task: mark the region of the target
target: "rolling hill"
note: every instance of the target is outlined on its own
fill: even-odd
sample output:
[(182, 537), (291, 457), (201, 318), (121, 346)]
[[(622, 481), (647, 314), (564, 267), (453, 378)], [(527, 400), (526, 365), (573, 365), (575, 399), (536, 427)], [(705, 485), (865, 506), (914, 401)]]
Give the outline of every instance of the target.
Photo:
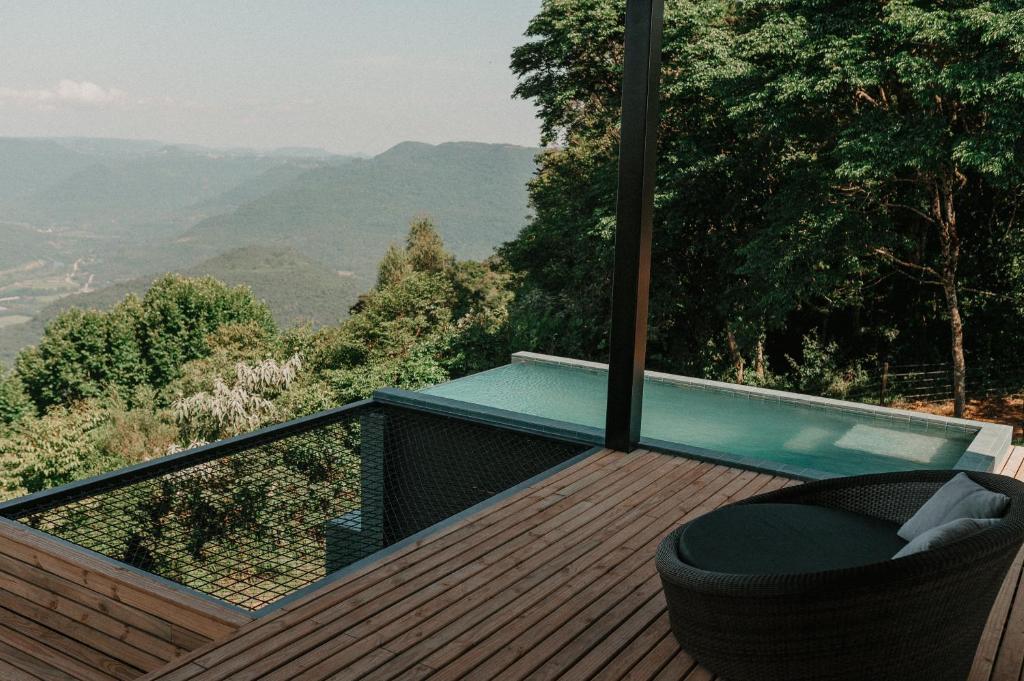
[(68, 148), (54, 140), (13, 138), (0, 138), (0, 202), (4, 202), (42, 189), (88, 167), (94, 163), (96, 159)]
[[(291, 326), (309, 322), (316, 326), (335, 323), (347, 317), (348, 311), (359, 295), (372, 286), (372, 281), (334, 270), (291, 249), (251, 246), (229, 251), (181, 272), (189, 276), (212, 276), (231, 285), (249, 285), (258, 299), (266, 301), (279, 325)], [(9, 363), (21, 348), (37, 341), (47, 323), (62, 311), (71, 307), (109, 309), (131, 292), (143, 296), (155, 277), (141, 277), (92, 292), (65, 297), (49, 305), (27, 323), (0, 329), (0, 362)]]
[(356, 160), (344, 165), (316, 168), (302, 174), (277, 189), (228, 213), (201, 221), (176, 241), (206, 256), (243, 244), (284, 243), (309, 256), (365, 276), (371, 275), (389, 243), (403, 239), (411, 219), (420, 215), (431, 215), (449, 248), (462, 258), (486, 258), (498, 244), (514, 236), (525, 223), (528, 210), (526, 184), (534, 170), (535, 149), (505, 145), (469, 143), (426, 144), (405, 142), (372, 159)]
[(26, 140), (0, 138), (0, 250), (0, 359), (9, 359), (18, 348), (36, 341), (46, 322), (67, 306), (109, 306), (129, 291), (143, 292), (157, 274), (168, 271), (213, 275), (230, 283), (246, 283), (267, 300), (280, 323), (334, 323), (373, 281), (377, 264), (390, 244), (404, 239), (411, 219), (425, 214), (433, 218), (449, 249), (462, 258), (483, 258), (521, 229), (528, 217), (527, 183), (534, 173), (536, 148), (466, 142), (432, 145), (406, 141), (373, 158), (338, 157), (316, 149), (214, 150), (141, 141), (73, 138)]
[(126, 228), (142, 223), (161, 222), (178, 222), (185, 226), (216, 211), (189, 210), (194, 206), (233, 191), (241, 192), (240, 201), (261, 195), (261, 191), (245, 193), (243, 187), (254, 180), (260, 188), (265, 182), (264, 173), (276, 168), (296, 165), (300, 172), (319, 165), (308, 160), (295, 161), (285, 158), (258, 156), (223, 156), (210, 153), (196, 153), (167, 146), (156, 152), (125, 158), (101, 159), (41, 189), (7, 202), (3, 207), (4, 218), (40, 225), (87, 225), (99, 230)]

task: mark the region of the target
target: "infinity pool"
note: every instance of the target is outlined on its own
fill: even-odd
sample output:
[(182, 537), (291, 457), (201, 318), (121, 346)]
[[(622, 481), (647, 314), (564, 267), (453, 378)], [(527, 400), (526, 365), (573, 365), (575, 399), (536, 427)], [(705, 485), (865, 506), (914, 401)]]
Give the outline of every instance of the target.
[[(724, 461), (746, 461), (754, 465), (789, 472), (805, 469), (810, 477), (917, 469), (955, 469), (979, 431), (968, 422), (924, 416), (909, 416), (904, 412), (848, 404), (775, 391), (760, 391), (706, 381), (661, 375), (649, 375), (645, 383), (642, 436), (648, 443), (678, 445), (682, 452), (721, 454)], [(518, 358), (514, 363), (422, 390), (425, 394), (593, 428), (604, 428), (606, 373), (599, 366)]]

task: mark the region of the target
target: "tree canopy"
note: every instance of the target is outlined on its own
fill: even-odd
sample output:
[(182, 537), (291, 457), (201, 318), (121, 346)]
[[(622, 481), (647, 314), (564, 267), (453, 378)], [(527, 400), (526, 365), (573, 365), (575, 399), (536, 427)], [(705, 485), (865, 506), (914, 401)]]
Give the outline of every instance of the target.
[(48, 324), (40, 344), (21, 353), (14, 372), (0, 372), (0, 496), (34, 491), (206, 441), (211, 441), (370, 396), (374, 390), (388, 385), (414, 389), (498, 364), (507, 356), (507, 320), (511, 279), (496, 262), (458, 261), (448, 252), (429, 218), (414, 219), (404, 245), (394, 246), (381, 264), (378, 284), (364, 296), (341, 325), (314, 330), (309, 327), (280, 330), (272, 323), (268, 308), (244, 287), (229, 287), (212, 278), (160, 277), (141, 299), (131, 294), (109, 311), (71, 309)]
[[(723, 366), (740, 375), (749, 358), (800, 353), (803, 336), (818, 328), (849, 357), (883, 356), (918, 361), (950, 357), (962, 390), (965, 355), (993, 358), (1009, 324), (1019, 326), (1021, 238), (1015, 220), (1022, 179), (1019, 162), (1024, 143), (1022, 11), (1013, 3), (963, 1), (938, 5), (928, 2), (761, 0), (738, 2), (668, 0), (666, 18), (649, 351), (652, 363), (673, 371), (704, 372)], [(539, 174), (531, 188), (535, 219), (502, 253), (524, 278), (512, 328), (543, 349), (599, 358), (604, 352), (613, 228), (623, 13), (614, 0), (547, 0), (528, 29), (529, 40), (512, 55), (519, 96), (537, 103), (546, 140), (561, 144), (541, 157)]]

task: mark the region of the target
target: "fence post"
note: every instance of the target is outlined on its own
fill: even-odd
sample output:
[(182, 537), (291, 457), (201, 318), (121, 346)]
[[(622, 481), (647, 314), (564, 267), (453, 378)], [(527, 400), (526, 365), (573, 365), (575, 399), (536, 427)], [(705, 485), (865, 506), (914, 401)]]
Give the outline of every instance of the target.
[(889, 369), (889, 362), (883, 362), (880, 386), (879, 402), (880, 406), (886, 406), (886, 397)]

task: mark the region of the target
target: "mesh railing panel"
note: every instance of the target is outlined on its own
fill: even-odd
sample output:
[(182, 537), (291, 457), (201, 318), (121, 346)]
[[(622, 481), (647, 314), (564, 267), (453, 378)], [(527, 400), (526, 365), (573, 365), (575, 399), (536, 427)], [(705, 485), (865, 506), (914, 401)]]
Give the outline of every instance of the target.
[(297, 425), (245, 445), (208, 450), (192, 461), (187, 456), (170, 468), (116, 475), (81, 492), (71, 491), (13, 507), (3, 515), (68, 541), (249, 610), (259, 609), (342, 568), (573, 457), (586, 449), (582, 446), (468, 421), (371, 403), (307, 425)]

